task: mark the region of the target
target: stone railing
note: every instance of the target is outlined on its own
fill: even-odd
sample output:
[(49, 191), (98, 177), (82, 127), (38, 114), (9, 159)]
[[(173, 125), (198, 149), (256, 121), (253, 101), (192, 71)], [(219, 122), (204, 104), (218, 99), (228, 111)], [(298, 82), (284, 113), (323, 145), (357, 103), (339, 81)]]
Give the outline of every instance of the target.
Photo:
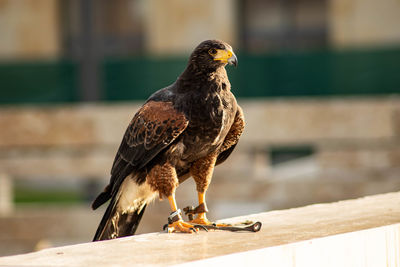
[(144, 265), (163, 266), (184, 264), (182, 266), (225, 266), (230, 263), (236, 266), (321, 266), (400, 266), (400, 192), (398, 192), (327, 204), (319, 204), (293, 209), (256, 214), (223, 220), (226, 222), (241, 222), (245, 220), (259, 221), (263, 223), (261, 231), (256, 233), (246, 232), (230, 232), (218, 231), (195, 234), (180, 234), (152, 233), (106, 241), (46, 249), (38, 252), (0, 258), (0, 266), (133, 266)]

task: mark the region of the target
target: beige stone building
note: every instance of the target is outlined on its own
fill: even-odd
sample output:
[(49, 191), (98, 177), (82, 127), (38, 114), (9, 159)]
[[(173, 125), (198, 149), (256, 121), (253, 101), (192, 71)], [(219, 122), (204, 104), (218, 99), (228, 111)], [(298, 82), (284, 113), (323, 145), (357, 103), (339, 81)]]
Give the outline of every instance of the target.
[[(13, 231), (0, 232), (0, 249), (0, 256), (14, 251), (25, 252), (33, 248), (40, 238), (46, 237), (56, 245), (88, 240), (99, 219), (100, 212), (94, 216), (87, 213), (87, 205), (79, 210), (69, 209), (65, 212), (17, 207), (12, 206), (12, 185), (43, 183), (64, 185), (67, 180), (81, 188), (88, 181), (95, 181), (102, 186), (107, 182), (110, 166), (124, 129), (145, 95), (141, 90), (154, 90), (152, 81), (142, 82), (137, 80), (161, 80), (166, 74), (168, 83), (178, 75), (189, 52), (203, 39), (218, 38), (230, 42), (239, 54), (239, 69), (232, 71), (232, 81), (247, 118), (246, 131), (232, 157), (217, 169), (209, 193), (210, 218), (219, 218), (393, 191), (400, 190), (400, 85), (397, 68), (400, 57), (400, 2), (395, 0), (267, 0), (113, 0), (64, 1), (60, 0), (0, 0), (0, 105), (0, 151), (0, 215), (0, 226), (14, 220), (16, 226)], [(166, 202), (150, 206), (140, 232), (157, 231), (165, 220)], [(178, 203), (182, 206), (195, 202), (194, 185), (188, 181), (178, 191)], [(68, 235), (54, 234), (54, 228), (44, 227), (43, 220), (65, 228)], [(38, 234), (20, 235), (17, 229), (25, 229), (31, 223)], [(86, 222), (78, 229), (73, 225), (73, 221)], [(114, 92), (124, 86), (129, 88), (115, 96)], [(81, 100), (104, 100), (88, 104)], [(28, 106), (13, 106), (17, 103), (28, 103)], [(362, 51), (375, 48), (372, 53)], [(156, 76), (149, 76), (161, 68)], [(260, 83), (267, 84), (259, 90)], [(352, 94), (346, 94), (347, 86)]]
[(186, 54), (201, 40), (212, 38), (223, 39), (237, 47), (254, 51), (267, 51), (281, 46), (288, 47), (315, 47), (328, 46), (341, 48), (366, 46), (395, 45), (400, 43), (400, 34), (398, 28), (400, 24), (400, 2), (393, 0), (374, 1), (346, 0), (302, 0), (290, 1), (272, 0), (268, 1), (256, 0), (225, 0), (217, 1), (207, 0), (203, 1), (187, 0), (118, 0), (111, 2), (102, 0), (98, 1), (89, 1), (85, 4), (77, 0), (68, 1), (54, 0), (1, 0), (0, 5), (0, 59), (41, 58), (58, 58), (78, 48), (74, 47), (85, 23), (92, 23), (92, 29), (102, 52), (106, 54), (135, 53), (144, 51), (154, 54)]

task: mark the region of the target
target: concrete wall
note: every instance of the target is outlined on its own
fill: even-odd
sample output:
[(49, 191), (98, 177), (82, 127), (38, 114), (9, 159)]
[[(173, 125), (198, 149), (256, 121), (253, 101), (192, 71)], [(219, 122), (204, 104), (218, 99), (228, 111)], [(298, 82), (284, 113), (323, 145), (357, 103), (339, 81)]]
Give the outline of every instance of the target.
[[(209, 192), (222, 203), (227, 203), (229, 199), (234, 199), (239, 203), (246, 201), (253, 202), (254, 212), (262, 208), (267, 209), (286, 208), (310, 203), (331, 201), (399, 189), (400, 157), (399, 110), (400, 106), (397, 98), (371, 98), (367, 99), (337, 99), (289, 100), (241, 102), (247, 119), (246, 131), (239, 144), (238, 148), (226, 164), (217, 168), (213, 184), (218, 188), (217, 178), (222, 189)], [(305, 147), (313, 148), (314, 154), (279, 164), (271, 164), (271, 149)], [(223, 190), (225, 184), (230, 184), (231, 188)]]
[(175, 0), (171, 1), (155, 0), (147, 1), (145, 26), (146, 46), (147, 50), (156, 54), (164, 54), (166, 53), (179, 54), (190, 52), (200, 42), (207, 39), (222, 39), (234, 46), (235, 44), (238, 27), (235, 6), (235, 1), (225, 0), (216, 1), (210, 0), (201, 1), (191, 0)]
[(368, 0), (330, 0), (330, 38), (333, 45), (338, 47), (359, 46), (371, 46), (384, 44), (388, 45), (400, 43), (400, 33), (399, 29), (400, 21), (400, 2), (395, 0), (384, 0), (380, 1)]
[(58, 11), (58, 0), (37, 0), (33, 1), (19, 0), (0, 0), (0, 59), (41, 58), (51, 58), (58, 57), (61, 49), (60, 44), (60, 19)]
[[(119, 7), (114, 10), (116, 13), (121, 12), (121, 16), (110, 17), (106, 16), (97, 18), (100, 29), (95, 30), (100, 32), (109, 30), (110, 25), (119, 25), (118, 20), (127, 27), (126, 21), (132, 16), (132, 21), (136, 24), (134, 31), (124, 31), (125, 37), (138, 35), (144, 37), (144, 47), (148, 52), (156, 54), (182, 54), (192, 50), (194, 46), (204, 39), (216, 38), (224, 40), (236, 47), (238, 43), (246, 40), (238, 40), (241, 27), (240, 15), (243, 10), (238, 10), (237, 1), (224, 0), (216, 1), (175, 0), (171, 1), (151, 0), (139, 3), (119, 2)], [(59, 57), (62, 50), (61, 36), (66, 28), (61, 28), (62, 17), (59, 0), (0, 0), (0, 58), (14, 59), (19, 58), (50, 58)], [(328, 11), (328, 27), (329, 43), (335, 47), (384, 45), (400, 44), (400, 34), (398, 30), (400, 23), (400, 3), (395, 0), (330, 0)], [(249, 25), (243, 28), (249, 31), (265, 30), (270, 28), (278, 33), (283, 30), (276, 27), (273, 15), (280, 10), (268, 16), (270, 5), (261, 5), (262, 9), (256, 12), (255, 24), (250, 20)], [(325, 17), (321, 17), (321, 9), (318, 4), (304, 5), (305, 10), (299, 10), (301, 16), (293, 18), (301, 25), (313, 24), (317, 28), (325, 27)], [(70, 25), (77, 32), (76, 15)], [(124, 8), (134, 10), (129, 13), (123, 12)], [(113, 32), (119, 37), (118, 27)], [(266, 48), (259, 47), (263, 52)], [(257, 3), (253, 4), (258, 9)], [(77, 9), (74, 14), (80, 11)]]

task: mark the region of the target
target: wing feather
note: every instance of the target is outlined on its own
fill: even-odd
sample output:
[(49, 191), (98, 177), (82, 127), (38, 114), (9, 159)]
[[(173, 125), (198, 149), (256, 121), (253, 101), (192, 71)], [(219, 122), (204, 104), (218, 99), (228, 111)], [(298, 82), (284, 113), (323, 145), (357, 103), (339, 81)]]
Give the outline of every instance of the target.
[(222, 163), (228, 158), (235, 148), (244, 129), (245, 124), (243, 112), (240, 106), (238, 104), (237, 109), (237, 110), (234, 121), (220, 149), (220, 152), (217, 158), (216, 165), (218, 165)]
[(111, 171), (112, 176), (110, 183), (115, 190), (125, 177), (135, 170), (141, 169), (159, 153), (168, 146), (184, 131), (188, 124), (188, 120), (184, 114), (176, 110), (171, 102), (163, 102), (149, 101), (137, 112), (128, 127), (125, 133), (122, 141), (115, 158)]

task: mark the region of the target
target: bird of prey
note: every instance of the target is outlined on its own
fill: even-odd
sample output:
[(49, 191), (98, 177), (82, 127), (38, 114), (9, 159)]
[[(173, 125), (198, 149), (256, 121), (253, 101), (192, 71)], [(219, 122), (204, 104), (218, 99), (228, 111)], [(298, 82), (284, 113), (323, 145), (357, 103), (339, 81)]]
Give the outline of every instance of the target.
[[(186, 68), (174, 83), (154, 93), (135, 114), (124, 135), (112, 166), (110, 182), (94, 201), (91, 208), (95, 209), (111, 199), (94, 237), (94, 241), (110, 239), (134, 234), (143, 215), (147, 204), (157, 196), (168, 199), (172, 211), (169, 217), (168, 232), (182, 232), (189, 233), (199, 231), (194, 225), (208, 225), (212, 223), (206, 217), (207, 208), (205, 198), (206, 191), (210, 183), (215, 165), (224, 162), (234, 149), (244, 128), (244, 119), (242, 111), (231, 91), (231, 86), (225, 68), (227, 64), (237, 65), (237, 59), (230, 45), (220, 40), (206, 40), (199, 44), (191, 54)], [(199, 205), (195, 210), (196, 218), (188, 222), (184, 222), (175, 200), (175, 191), (178, 185), (192, 176), (196, 184)]]

